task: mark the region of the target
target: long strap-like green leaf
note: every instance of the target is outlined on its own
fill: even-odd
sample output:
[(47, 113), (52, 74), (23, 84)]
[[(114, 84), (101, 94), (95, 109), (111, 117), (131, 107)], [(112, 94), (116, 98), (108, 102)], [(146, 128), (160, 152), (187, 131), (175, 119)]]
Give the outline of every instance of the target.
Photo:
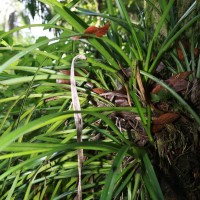
[[(42, 2), (48, 4), (48, 5), (53, 7), (55, 11), (61, 15), (63, 19), (67, 21), (74, 29), (80, 33), (83, 33), (85, 29), (86, 29), (88, 25), (80, 18), (73, 12), (68, 8), (63, 6), (62, 4), (56, 1), (44, 0), (39, 0)], [(92, 39), (88, 39), (88, 40), (93, 47), (101, 53), (112, 67), (116, 69), (119, 69), (119, 67), (117, 63), (113, 58), (112, 54), (106, 47), (103, 42), (93, 38)]]

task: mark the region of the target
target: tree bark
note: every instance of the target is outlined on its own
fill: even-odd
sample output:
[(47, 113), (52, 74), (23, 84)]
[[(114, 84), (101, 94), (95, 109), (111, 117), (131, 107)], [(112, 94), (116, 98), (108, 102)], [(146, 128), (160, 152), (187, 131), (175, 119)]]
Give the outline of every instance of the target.
[[(152, 6), (147, 3), (147, 8), (146, 6), (147, 12), (146, 17), (147, 21), (147, 25), (151, 27), (154, 31), (159, 22), (161, 17), (160, 13), (163, 13), (163, 11), (161, 11), (161, 8), (158, 0), (151, 0), (152, 4)], [(173, 7), (174, 18), (175, 24), (176, 24), (179, 20), (186, 12), (195, 1), (196, 0), (184, 0), (186, 1), (180, 0), (175, 0)], [(192, 34), (195, 34), (195, 38), (198, 39), (199, 39), (200, 33), (200, 20), (197, 21), (197, 22), (192, 25), (189, 29), (182, 33), (181, 38), (183, 39), (187, 38), (187, 39), (191, 38)], [(182, 27), (187, 23), (193, 18), (199, 14), (200, 14), (200, 1), (198, 0), (196, 2), (197, 4), (196, 9), (182, 22), (181, 27)], [(162, 28), (160, 34), (162, 36), (166, 36), (170, 27), (165, 24)], [(153, 7), (154, 5), (157, 9), (157, 12)]]

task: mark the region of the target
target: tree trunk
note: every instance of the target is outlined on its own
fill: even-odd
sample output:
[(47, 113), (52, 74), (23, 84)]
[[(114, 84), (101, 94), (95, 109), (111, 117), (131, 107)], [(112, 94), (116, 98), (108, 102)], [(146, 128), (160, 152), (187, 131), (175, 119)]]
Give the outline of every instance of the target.
[[(147, 25), (154, 29), (156, 28), (160, 20), (161, 15), (160, 14), (159, 12), (161, 12), (161, 8), (158, 0), (151, 0), (152, 4), (152, 6), (147, 3), (147, 12), (146, 16), (147, 20)], [(174, 4), (173, 5), (174, 21), (175, 25), (179, 20), (186, 12), (195, 1), (196, 0), (184, 0), (186, 1), (180, 0), (175, 0)], [(199, 39), (200, 33), (200, 20), (199, 20), (195, 23), (187, 30), (181, 35), (181, 39), (183, 39), (187, 38), (187, 39), (191, 38), (192, 34), (195, 34), (195, 38), (198, 39)], [(198, 0), (196, 2), (197, 4), (196, 9), (182, 22), (181, 27), (182, 27), (187, 23), (193, 18), (199, 14), (200, 14), (200, 1)], [(160, 34), (162, 36), (166, 36), (172, 22), (169, 22), (169, 26), (168, 26), (165, 24), (162, 28)], [(153, 7), (154, 5), (156, 8), (155, 10)]]

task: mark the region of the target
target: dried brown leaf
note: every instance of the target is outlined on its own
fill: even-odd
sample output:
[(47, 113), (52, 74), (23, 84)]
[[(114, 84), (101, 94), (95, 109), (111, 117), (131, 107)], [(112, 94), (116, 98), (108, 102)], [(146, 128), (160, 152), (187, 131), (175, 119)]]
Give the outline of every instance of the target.
[[(69, 85), (70, 84), (70, 80), (64, 79), (56, 79), (56, 82), (62, 84), (68, 84)], [(70, 75), (71, 71), (69, 70), (61, 70), (59, 72), (63, 73), (63, 74), (71, 76)], [(82, 76), (77, 72), (75, 72), (75, 76)]]
[(160, 115), (160, 116), (152, 121), (152, 128), (153, 132), (158, 132), (164, 128), (165, 124), (168, 124), (173, 122), (177, 119), (179, 118), (179, 114), (173, 113), (167, 113)]
[(173, 79), (185, 79), (191, 74), (193, 73), (191, 71), (187, 71), (185, 72), (181, 72), (170, 77), (168, 80)]
[[(191, 70), (190, 72), (186, 71), (188, 72), (183, 72), (176, 74), (172, 76), (168, 79), (165, 82), (177, 92), (179, 92), (187, 89), (188, 85), (188, 81), (184, 80), (191, 74), (192, 74)], [(157, 84), (153, 89), (151, 93), (154, 94), (159, 92), (160, 91), (165, 91), (164, 87), (161, 87), (163, 86)]]
[(169, 86), (173, 88), (176, 92), (179, 92), (187, 89), (188, 85), (188, 81), (187, 81), (183, 79), (178, 80), (180, 79), (170, 79), (172, 80), (168, 80), (167, 82)]
[(165, 91), (165, 90), (162, 86), (157, 84), (153, 89), (151, 92), (153, 94), (155, 94), (159, 92), (160, 91)]
[(177, 119), (179, 116), (179, 114), (175, 113), (167, 113), (160, 115), (158, 118), (153, 120), (152, 123), (155, 124), (165, 124), (170, 123)]
[(102, 88), (96, 88), (92, 89), (92, 91), (98, 94), (101, 94), (107, 92), (107, 91)]

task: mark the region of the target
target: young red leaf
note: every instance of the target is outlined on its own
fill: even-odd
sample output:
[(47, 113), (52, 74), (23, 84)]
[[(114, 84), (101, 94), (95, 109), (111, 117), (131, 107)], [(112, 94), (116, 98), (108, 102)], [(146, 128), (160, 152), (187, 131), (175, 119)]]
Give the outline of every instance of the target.
[[(89, 26), (89, 27), (85, 29), (84, 34), (94, 34), (100, 29), (94, 26)], [(87, 36), (74, 36), (70, 38), (73, 40), (77, 40), (81, 38), (87, 38)]]
[(85, 28), (84, 34), (94, 34), (100, 29), (94, 26), (89, 26), (86, 30)]
[(98, 29), (98, 31), (94, 34), (98, 37), (101, 37), (107, 33), (110, 25), (110, 23), (109, 21), (106, 25)]
[[(95, 37), (101, 37), (107, 33), (110, 25), (110, 22), (109, 22), (104, 26), (99, 28), (95, 26), (89, 26), (89, 27), (85, 29), (84, 34), (93, 34), (97, 36)], [(89, 36), (74, 36), (70, 38), (73, 40), (77, 40), (81, 38), (86, 38)]]

